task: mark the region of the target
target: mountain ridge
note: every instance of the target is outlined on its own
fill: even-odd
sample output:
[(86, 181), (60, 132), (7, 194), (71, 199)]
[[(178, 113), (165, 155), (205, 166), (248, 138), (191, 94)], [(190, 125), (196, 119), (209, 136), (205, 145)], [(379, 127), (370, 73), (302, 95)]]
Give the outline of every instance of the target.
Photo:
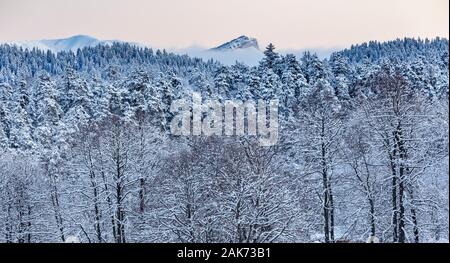
[(224, 51), (240, 49), (253, 48), (260, 50), (259, 47), (258, 42), (256, 38), (252, 38), (245, 35), (241, 35), (241, 36), (218, 46), (211, 49), (209, 50), (218, 51)]

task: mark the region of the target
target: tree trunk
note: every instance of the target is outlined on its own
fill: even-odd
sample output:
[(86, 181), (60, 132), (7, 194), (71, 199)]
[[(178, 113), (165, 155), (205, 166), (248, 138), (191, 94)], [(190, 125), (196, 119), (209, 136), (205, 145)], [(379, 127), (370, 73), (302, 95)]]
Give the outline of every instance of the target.
[(11, 210), (12, 208), (10, 203), (8, 203), (7, 210), (7, 218), (5, 224), (5, 237), (6, 243), (13, 243), (12, 236), (13, 231), (11, 221)]
[[(397, 243), (398, 241), (398, 213), (397, 192), (398, 185), (397, 180), (397, 175), (395, 159), (397, 154), (396, 146), (394, 145), (393, 151), (392, 154), (388, 151), (389, 157), (390, 165), (392, 176), (391, 194), (392, 200), (392, 215), (393, 237), (393, 243)], [(387, 144), (390, 145), (390, 143)]]
[(31, 231), (32, 225), (31, 216), (32, 212), (32, 208), (29, 204), (28, 207), (28, 213), (27, 224), (27, 228), (28, 232), (27, 233), (27, 243), (31, 243), (32, 237)]
[(65, 242), (65, 237), (64, 230), (63, 221), (60, 209), (59, 196), (59, 192), (56, 183), (56, 175), (52, 175), (48, 174), (51, 180), (52, 186), (51, 199), (54, 212), (54, 215), (57, 228), (59, 232), (59, 237), (61, 238), (62, 242)]
[(330, 212), (329, 211), (330, 217), (330, 240), (333, 244), (335, 240), (334, 229), (335, 226), (334, 203), (332, 189), (330, 180), (328, 180), (329, 202), (330, 202), (329, 206)]
[(398, 205), (399, 209), (398, 226), (398, 234), (399, 232), (398, 242), (405, 243), (406, 239), (405, 226), (405, 209), (404, 205), (405, 185), (406, 173), (405, 175), (406, 170), (405, 166), (406, 156), (406, 151), (404, 147), (404, 142), (402, 138), (402, 133), (401, 124), (399, 123), (394, 137), (396, 141), (397, 148), (399, 153), (399, 171), (398, 194)]
[(94, 209), (95, 219), (94, 228), (96, 232), (97, 238), (99, 243), (101, 243), (103, 239), (102, 237), (101, 222), (101, 216), (100, 212), (99, 203), (98, 188), (97, 183), (95, 180), (95, 174), (93, 170), (91, 170), (90, 175), (91, 182), (91, 186), (93, 191), (93, 195)]
[[(330, 185), (328, 175), (326, 157), (326, 147), (324, 139), (325, 135), (325, 124), (323, 118), (321, 124), (321, 165), (322, 171), (323, 193), (324, 193), (323, 200), (323, 206), (324, 228), (324, 238), (326, 243), (330, 243), (334, 237), (329, 235), (333, 232), (330, 230), (331, 218), (330, 216), (332, 212), (331, 209), (331, 205), (332, 199), (331, 201)], [(334, 222), (334, 217), (333, 220)]]
[(410, 198), (411, 208), (410, 210), (411, 214), (411, 218), (413, 223), (413, 227), (414, 239), (415, 243), (419, 243), (420, 241), (419, 229), (418, 224), (417, 214), (416, 209), (414, 206), (414, 199), (413, 190), (410, 186), (408, 189), (409, 196)]

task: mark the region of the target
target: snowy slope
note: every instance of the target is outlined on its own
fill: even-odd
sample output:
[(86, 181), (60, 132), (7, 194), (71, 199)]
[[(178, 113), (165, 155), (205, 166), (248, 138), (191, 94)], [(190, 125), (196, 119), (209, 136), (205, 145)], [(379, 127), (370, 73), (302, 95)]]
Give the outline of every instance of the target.
[(186, 49), (177, 50), (173, 50), (174, 53), (182, 54), (186, 54), (192, 57), (197, 57), (202, 59), (207, 60), (211, 59), (216, 60), (226, 65), (232, 65), (238, 62), (246, 64), (252, 66), (257, 65), (259, 61), (263, 58), (263, 53), (259, 49), (258, 43), (256, 39), (245, 36), (241, 36), (237, 38), (220, 45), (214, 48), (191, 47)]
[(244, 35), (232, 40), (210, 50), (215, 51), (225, 51), (242, 49), (253, 48), (259, 50), (258, 42), (255, 38), (251, 38)]

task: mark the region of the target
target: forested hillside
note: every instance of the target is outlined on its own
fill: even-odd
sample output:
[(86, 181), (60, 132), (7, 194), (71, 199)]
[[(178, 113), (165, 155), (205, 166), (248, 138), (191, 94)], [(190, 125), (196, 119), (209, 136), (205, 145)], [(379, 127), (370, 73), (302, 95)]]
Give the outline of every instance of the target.
[[(230, 66), (123, 43), (84, 48), (74, 52), (51, 53), (5, 45), (0, 47), (0, 242), (63, 242), (76, 236), (82, 242), (326, 242), (365, 241), (373, 235), (383, 242), (448, 242), (449, 218), (448, 113), (449, 66), (448, 39), (429, 40), (403, 39), (384, 43), (372, 42), (353, 46), (321, 61), (315, 54), (307, 53), (300, 57), (278, 54), (274, 46), (269, 44), (258, 66), (250, 67), (240, 63)], [(170, 134), (168, 124), (173, 116), (169, 108), (173, 101), (181, 98), (190, 99), (192, 92), (199, 92), (204, 99), (279, 100), (279, 140), (275, 146), (261, 147), (255, 137), (199, 136), (179, 137)]]

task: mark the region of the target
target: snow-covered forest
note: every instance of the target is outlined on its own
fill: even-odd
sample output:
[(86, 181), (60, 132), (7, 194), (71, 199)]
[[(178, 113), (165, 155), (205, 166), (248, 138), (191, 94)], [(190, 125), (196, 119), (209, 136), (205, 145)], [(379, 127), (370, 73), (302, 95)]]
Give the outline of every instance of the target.
[[(373, 42), (353, 46), (322, 60), (309, 52), (300, 57), (278, 54), (273, 44), (267, 47), (258, 66), (252, 67), (237, 63), (232, 66), (121, 43), (82, 48), (75, 52), (52, 53), (6, 45), (0, 47), (0, 242), (62, 242), (75, 237), (82, 242), (249, 242), (364, 242), (371, 236), (383, 242), (448, 242), (449, 228), (449, 71), (448, 39), (430, 40), (404, 39), (383, 43)], [(254, 137), (201, 136), (181, 137), (171, 135), (168, 128), (171, 101), (189, 97), (194, 90), (206, 98), (220, 100), (279, 99), (279, 140), (275, 146), (261, 147)]]

